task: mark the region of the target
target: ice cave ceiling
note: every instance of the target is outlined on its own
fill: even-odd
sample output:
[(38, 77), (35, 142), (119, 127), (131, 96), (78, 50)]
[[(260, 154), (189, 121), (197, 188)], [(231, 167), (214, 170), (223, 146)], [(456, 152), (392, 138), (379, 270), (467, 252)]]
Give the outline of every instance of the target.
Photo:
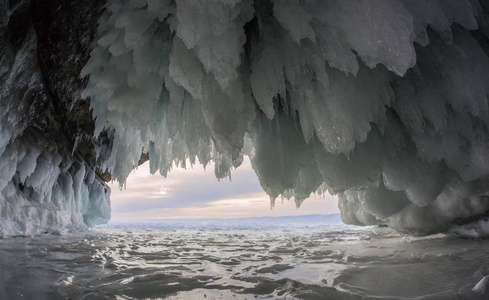
[(70, 230), (110, 219), (110, 191), (104, 182), (113, 178), (122, 183), (133, 168), (149, 158), (152, 172), (168, 173), (173, 163), (216, 163), (215, 176), (222, 179), (241, 163), (244, 154), (249, 156), (262, 186), (272, 199), (282, 195), (299, 203), (314, 191), (336, 193), (344, 222), (354, 224), (386, 224), (398, 230), (418, 234), (445, 231), (453, 227), (483, 221), (489, 216), (489, 26), (489, 0), (234, 0), (10, 0), (0, 2), (0, 236)]

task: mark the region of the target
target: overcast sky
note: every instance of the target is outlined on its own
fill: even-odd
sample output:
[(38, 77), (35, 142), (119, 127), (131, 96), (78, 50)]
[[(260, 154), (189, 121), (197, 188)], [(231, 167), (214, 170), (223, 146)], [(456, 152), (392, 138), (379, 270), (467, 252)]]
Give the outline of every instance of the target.
[(243, 164), (236, 170), (232, 170), (232, 181), (226, 180), (218, 182), (214, 175), (214, 165), (207, 166), (206, 170), (200, 165), (195, 165), (186, 169), (174, 168), (165, 179), (160, 174), (150, 175), (148, 162), (142, 165), (130, 175), (127, 181), (125, 190), (120, 191), (117, 182), (111, 183), (112, 220), (116, 221), (127, 220), (161, 219), (176, 218), (180, 219), (215, 218), (230, 218), (319, 214), (327, 214), (338, 213), (337, 200), (331, 196), (313, 196), (305, 201), (299, 209), (296, 208), (294, 201), (290, 201), (277, 199), (275, 207), (271, 210), (269, 197), (263, 191), (247, 157)]

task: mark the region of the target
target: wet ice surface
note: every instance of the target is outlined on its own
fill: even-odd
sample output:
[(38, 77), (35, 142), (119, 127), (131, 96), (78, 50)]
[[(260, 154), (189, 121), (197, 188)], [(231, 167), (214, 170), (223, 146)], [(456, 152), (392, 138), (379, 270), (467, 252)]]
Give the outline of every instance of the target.
[(359, 228), (313, 224), (297, 226), (245, 225), (174, 225), (168, 224), (134, 225), (104, 227), (68, 236), (48, 236), (32, 238), (17, 238), (0, 240), (0, 299), (146, 299), (150, 298), (195, 299), (263, 299), (267, 298), (300, 299), (414, 298), (419, 299), (482, 299), (487, 298), (489, 266), (489, 240), (471, 240), (442, 235), (418, 238), (397, 234), (387, 228)]

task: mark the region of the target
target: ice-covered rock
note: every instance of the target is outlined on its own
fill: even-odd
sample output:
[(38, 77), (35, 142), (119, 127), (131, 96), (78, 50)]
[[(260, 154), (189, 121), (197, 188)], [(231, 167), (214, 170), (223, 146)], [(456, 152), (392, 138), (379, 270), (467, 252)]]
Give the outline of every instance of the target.
[[(29, 147), (14, 136), (25, 136), (29, 118), (19, 117), (25, 111), (2, 104), (0, 155), (8, 157), (0, 176), (0, 187), (7, 191), (12, 182), (26, 184), (47, 199), (53, 199), (55, 185), (67, 171), (74, 182), (84, 176), (83, 182), (106, 171), (123, 184), (131, 170), (141, 162), (141, 152), (149, 156), (151, 171), (166, 175), (174, 164), (215, 162), (215, 175), (223, 179), (248, 155), (263, 187), (273, 200), (278, 196), (293, 197), (298, 205), (313, 192), (328, 192), (339, 195), (343, 221), (355, 224), (387, 224), (399, 230), (422, 234), (449, 229), (453, 225), (463, 225), (483, 218), (489, 214), (489, 103), (489, 50), (488, 3), (481, 0), (210, 0), (107, 0), (88, 61), (83, 60), (82, 77), (90, 79), (81, 97), (89, 99), (95, 122), (94, 131), (82, 129), (68, 130), (71, 148), (86, 154), (78, 160), (57, 149), (48, 155), (46, 148)], [(48, 66), (39, 77), (20, 47), (1, 57), (12, 63), (0, 65), (0, 75), (28, 84), (30, 91), (53, 79), (56, 91), (69, 89), (70, 84), (60, 75), (70, 71), (53, 72)], [(89, 44), (93, 36), (76, 31), (68, 36)], [(12, 20), (11, 4), (2, 4), (2, 20)], [(68, 161), (81, 161), (76, 169), (59, 168)], [(8, 91), (10, 81), (3, 80), (2, 92)], [(79, 141), (88, 145), (85, 151), (77, 150)], [(22, 103), (22, 97), (17, 95), (9, 103)], [(38, 25), (36, 35), (41, 38), (44, 27)], [(51, 47), (55, 44), (40, 44), (39, 51)], [(73, 190), (73, 195), (84, 198), (87, 194)], [(101, 2), (93, 0), (93, 10), (101, 6)], [(72, 50), (72, 58), (84, 55)]]
[[(99, 176), (82, 135), (93, 134), (92, 122), (86, 102), (73, 103), (79, 96), (80, 91), (85, 84), (79, 77), (83, 59), (83, 47), (86, 62), (90, 40), (86, 40), (94, 29), (89, 26), (83, 27), (82, 18), (59, 14), (56, 18), (49, 15), (57, 9), (61, 12), (79, 12), (80, 6), (61, 4), (59, 0), (49, 4), (41, 1), (3, 1), (0, 5), (0, 201), (0, 237), (22, 235), (36, 235), (42, 233), (57, 233), (81, 229), (87, 226), (107, 221), (110, 217), (110, 189)], [(83, 20), (95, 26), (98, 18), (97, 10), (93, 10)], [(60, 25), (72, 24), (60, 29)], [(73, 32), (85, 34), (74, 36)], [(77, 23), (80, 27), (74, 29)]]

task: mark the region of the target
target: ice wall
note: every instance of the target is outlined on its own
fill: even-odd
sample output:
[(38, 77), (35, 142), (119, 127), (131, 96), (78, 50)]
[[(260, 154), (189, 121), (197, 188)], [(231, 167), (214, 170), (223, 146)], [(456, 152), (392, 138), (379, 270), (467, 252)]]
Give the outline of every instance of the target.
[[(84, 41), (74, 42), (64, 38), (64, 34), (83, 33), (83, 29), (73, 30), (69, 25), (60, 30), (60, 24), (79, 24), (74, 16), (54, 17), (49, 14), (56, 8), (60, 12), (67, 12), (66, 7), (58, 2), (40, 4), (35, 1), (0, 1), (0, 238), (8, 236), (33, 235), (44, 233), (60, 233), (85, 228), (89, 225), (105, 222), (110, 218), (110, 190), (95, 172), (95, 165), (89, 159), (89, 153), (84, 155), (76, 145), (84, 143), (72, 133), (77, 131), (79, 138), (84, 132), (82, 118), (74, 117), (68, 108), (72, 104), (80, 114), (81, 108), (70, 103), (82, 84), (75, 62), (83, 59), (80, 54)], [(79, 11), (71, 2), (72, 9)], [(85, 15), (84, 23), (89, 16)], [(88, 30), (84, 33), (86, 39)], [(90, 45), (90, 40), (84, 44)]]
[(216, 177), (225, 178), (248, 155), (265, 191), (274, 199), (280, 196), (294, 198), (298, 205), (313, 192), (328, 192), (338, 195), (344, 222), (356, 224), (387, 224), (399, 230), (421, 234), (448, 230), (457, 224), (474, 231), (489, 215), (489, 107), (488, 103), (489, 75), (488, 2), (484, 0), (205, 0), (107, 0), (102, 14), (103, 0), (0, 1), (0, 237), (62, 231), (106, 221), (110, 216), (109, 190), (104, 182), (112, 177), (123, 183), (130, 171), (141, 162), (141, 152), (150, 158), (151, 171), (166, 175), (174, 162), (184, 165), (187, 157), (193, 163), (205, 164), (214, 159)]
[(280, 195), (294, 198), (298, 204), (312, 192), (325, 191), (338, 195), (343, 221), (354, 224), (387, 224), (402, 231), (424, 233), (446, 230), (454, 224), (464, 224), (487, 216), (489, 212), (489, 114), (488, 101), (489, 83), (488, 2), (475, 0), (254, 0), (130, 0), (108, 0), (91, 57), (80, 75), (91, 77), (83, 97), (91, 97), (91, 106), (96, 123), (96, 133), (109, 132), (114, 144), (109, 153), (99, 150), (106, 157), (104, 166), (122, 183), (138, 162), (142, 152), (149, 153), (151, 170), (166, 175), (173, 162), (185, 164), (185, 158), (204, 164), (211, 160), (216, 161), (216, 177), (228, 177), (231, 169), (240, 165), (243, 155), (249, 155), (263, 188), (274, 199)]

